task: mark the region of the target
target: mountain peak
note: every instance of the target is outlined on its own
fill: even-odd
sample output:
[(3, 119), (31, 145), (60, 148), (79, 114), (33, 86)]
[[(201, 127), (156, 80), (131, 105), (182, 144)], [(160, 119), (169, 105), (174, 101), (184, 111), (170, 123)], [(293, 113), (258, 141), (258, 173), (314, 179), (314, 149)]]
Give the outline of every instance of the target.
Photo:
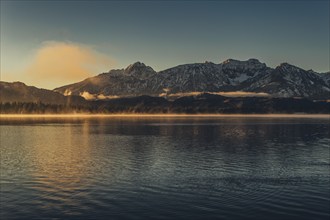
[(226, 69), (238, 69), (236, 68), (243, 69), (262, 69), (266, 67), (266, 64), (262, 63), (257, 59), (253, 58), (251, 58), (245, 61), (243, 61), (232, 59), (228, 59), (221, 63), (220, 65), (221, 65)]
[(261, 63), (258, 59), (254, 58), (250, 58), (250, 59), (246, 61), (249, 63), (261, 64)]
[(282, 64), (281, 62), (279, 66), (282, 67), (280, 66), (284, 67), (289, 66), (294, 66), (286, 62), (283, 62)]
[(241, 62), (239, 60), (231, 59), (232, 58), (228, 59), (222, 62), (222, 64), (227, 64)]
[(129, 65), (128, 66), (126, 69), (131, 68), (139, 68), (146, 67), (146, 65), (142, 62), (138, 61), (134, 63)]
[(284, 63), (280, 63), (279, 67), (291, 67), (298, 68), (298, 67), (286, 62), (282, 62)]
[(286, 62), (285, 62), (283, 63), (282, 63), (278, 66), (276, 68), (277, 70), (281, 70), (287, 72), (297, 72), (304, 71), (304, 70), (298, 67), (293, 65)]
[(139, 61), (129, 65), (124, 71), (124, 74), (129, 75), (133, 75), (139, 78), (146, 78), (156, 73), (150, 66), (147, 66), (143, 63)]
[(19, 81), (15, 81), (11, 83), (14, 85), (17, 85), (26, 86), (26, 84), (22, 82)]
[(261, 63), (258, 59), (254, 58), (251, 58), (245, 61), (244, 61), (233, 59), (230, 59), (232, 58), (226, 60), (221, 64), (235, 64), (242, 63), (257, 64), (261, 64)]

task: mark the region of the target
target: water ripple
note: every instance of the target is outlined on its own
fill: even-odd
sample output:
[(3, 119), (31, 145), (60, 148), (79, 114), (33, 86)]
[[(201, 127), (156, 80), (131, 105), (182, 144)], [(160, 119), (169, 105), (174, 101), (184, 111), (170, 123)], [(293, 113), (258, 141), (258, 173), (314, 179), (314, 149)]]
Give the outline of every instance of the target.
[(195, 119), (159, 119), (108, 119), (75, 121), (71, 124), (67, 121), (42, 121), (23, 123), (9, 123), (1, 125), (1, 179), (0, 215), (4, 219), (43, 219), (47, 218), (64, 219), (297, 219), (330, 219), (330, 175), (329, 171), (330, 159), (329, 149), (330, 133), (330, 125), (319, 120), (277, 119)]

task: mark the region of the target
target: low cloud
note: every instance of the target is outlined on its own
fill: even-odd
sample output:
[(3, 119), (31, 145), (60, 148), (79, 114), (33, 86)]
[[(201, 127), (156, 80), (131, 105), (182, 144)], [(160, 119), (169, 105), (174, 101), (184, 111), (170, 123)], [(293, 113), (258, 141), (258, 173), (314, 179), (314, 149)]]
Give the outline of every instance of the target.
[(98, 52), (90, 46), (86, 45), (69, 42), (44, 42), (40, 48), (36, 50), (36, 51), (30, 62), (24, 70), (24, 74), (31, 83), (38, 86), (52, 88), (81, 80), (109, 69), (113, 66), (114, 62), (109, 56)]
[[(115, 99), (120, 97), (118, 96), (110, 96), (112, 95), (107, 96), (103, 94), (92, 94), (86, 91), (80, 93), (80, 96), (86, 99), (87, 100), (98, 100), (111, 99)], [(65, 92), (67, 92), (66, 90)]]

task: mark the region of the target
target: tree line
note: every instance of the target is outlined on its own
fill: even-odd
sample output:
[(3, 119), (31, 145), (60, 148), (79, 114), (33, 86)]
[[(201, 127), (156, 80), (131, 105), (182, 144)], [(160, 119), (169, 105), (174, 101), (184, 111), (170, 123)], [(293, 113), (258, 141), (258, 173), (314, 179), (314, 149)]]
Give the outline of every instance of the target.
[(3, 114), (55, 114), (76, 113), (85, 113), (90, 112), (90, 108), (83, 106), (68, 105), (52, 104), (47, 104), (39, 102), (36, 103), (32, 102), (8, 102), (4, 103), (0, 103), (0, 113)]

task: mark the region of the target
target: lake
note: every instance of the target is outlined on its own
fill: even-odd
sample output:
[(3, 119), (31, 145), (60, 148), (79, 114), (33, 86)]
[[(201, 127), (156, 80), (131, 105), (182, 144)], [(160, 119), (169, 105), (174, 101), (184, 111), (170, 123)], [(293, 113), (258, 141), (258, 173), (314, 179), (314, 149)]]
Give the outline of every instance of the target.
[(1, 163), (0, 219), (43, 219), (47, 218), (64, 219), (300, 219), (330, 219), (330, 131), (329, 116), (312, 117), (306, 116), (262, 116), (224, 116), (203, 117), (167, 116), (147, 117), (70, 117), (1, 117), (0, 123)]

